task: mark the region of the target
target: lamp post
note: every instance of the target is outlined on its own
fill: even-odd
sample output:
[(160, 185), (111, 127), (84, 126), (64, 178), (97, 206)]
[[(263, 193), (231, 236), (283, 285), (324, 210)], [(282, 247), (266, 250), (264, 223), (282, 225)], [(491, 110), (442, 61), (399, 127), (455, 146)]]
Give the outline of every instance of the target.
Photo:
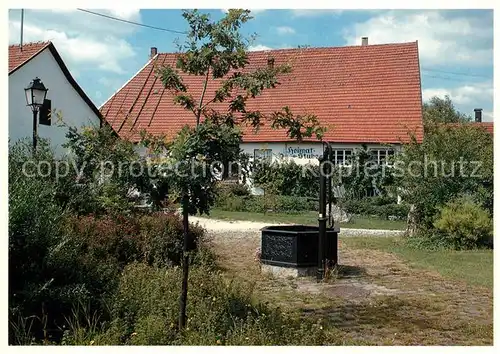
[(37, 144), (37, 129), (38, 125), (37, 118), (38, 113), (44, 102), (47, 94), (48, 89), (44, 85), (38, 77), (35, 77), (25, 89), (25, 93), (27, 105), (31, 107), (33, 114), (33, 153), (35, 153)]

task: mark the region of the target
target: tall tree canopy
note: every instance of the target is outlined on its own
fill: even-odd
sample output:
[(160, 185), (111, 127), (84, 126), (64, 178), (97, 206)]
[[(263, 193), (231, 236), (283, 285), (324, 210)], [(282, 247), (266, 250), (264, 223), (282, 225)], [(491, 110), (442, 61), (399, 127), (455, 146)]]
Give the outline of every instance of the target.
[(423, 104), (423, 116), (424, 124), (429, 123), (463, 123), (471, 121), (471, 116), (465, 114), (458, 111), (455, 107), (450, 97), (447, 94), (444, 99), (436, 96), (432, 97), (429, 101)]

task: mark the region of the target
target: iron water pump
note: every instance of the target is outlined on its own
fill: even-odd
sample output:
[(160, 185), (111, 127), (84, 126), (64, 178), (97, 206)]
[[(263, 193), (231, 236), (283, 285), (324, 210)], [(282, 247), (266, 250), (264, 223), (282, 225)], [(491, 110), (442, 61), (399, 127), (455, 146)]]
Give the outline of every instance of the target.
[(334, 229), (334, 221), (332, 211), (332, 206), (335, 201), (332, 191), (332, 174), (334, 173), (333, 166), (335, 162), (335, 152), (332, 148), (330, 142), (323, 142), (323, 154), (319, 159), (319, 181), (320, 185), (319, 192), (319, 211), (318, 220), (319, 226), (318, 233), (318, 250), (317, 281), (324, 279), (326, 268), (330, 269), (338, 264), (338, 244), (337, 237), (327, 237), (327, 229)]

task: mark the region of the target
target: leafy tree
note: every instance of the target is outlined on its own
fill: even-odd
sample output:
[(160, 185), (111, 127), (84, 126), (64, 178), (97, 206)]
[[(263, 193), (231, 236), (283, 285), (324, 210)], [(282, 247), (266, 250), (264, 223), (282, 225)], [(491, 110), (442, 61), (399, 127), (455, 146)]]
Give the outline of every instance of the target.
[[(183, 278), (180, 305), (179, 327), (184, 328), (186, 319), (187, 284), (189, 255), (187, 247), (188, 223), (188, 215), (197, 212), (208, 213), (210, 206), (214, 204), (213, 185), (217, 175), (211, 172), (199, 177), (201, 162), (212, 163), (219, 160), (224, 165), (231, 159), (235, 160), (240, 154), (239, 144), (242, 132), (230, 130), (239, 125), (251, 125), (256, 131), (266, 119), (271, 121), (271, 126), (277, 129), (286, 129), (288, 135), (300, 141), (305, 137), (322, 137), (324, 130), (313, 115), (294, 116), (288, 107), (284, 107), (284, 112), (274, 112), (268, 117), (263, 112), (248, 110), (246, 105), (249, 100), (261, 95), (264, 90), (276, 87), (279, 83), (279, 77), (291, 72), (291, 65), (286, 63), (258, 68), (251, 70), (246, 67), (249, 62), (247, 50), (249, 40), (240, 33), (241, 26), (251, 19), (250, 10), (230, 10), (220, 21), (211, 21), (209, 14), (203, 14), (195, 10), (183, 12), (183, 16), (188, 23), (189, 29), (185, 44), (179, 46), (179, 53), (175, 66), (158, 66), (157, 72), (165, 88), (171, 92), (174, 102), (192, 113), (196, 127), (186, 127), (169, 148), (169, 154), (166, 165), (173, 166), (184, 175), (188, 173), (189, 177), (179, 177), (181, 173), (171, 173), (172, 193), (181, 199), (185, 237), (183, 253)], [(202, 87), (201, 92), (185, 84), (182, 76), (188, 75), (200, 77)], [(219, 84), (214, 92), (208, 92), (207, 87), (209, 82), (215, 80)], [(196, 177), (190, 172), (194, 169)], [(225, 110), (219, 109), (224, 104)], [(188, 160), (192, 165), (187, 167)]]
[(463, 123), (471, 121), (471, 117), (470, 117), (465, 114), (458, 111), (455, 107), (452, 101), (447, 94), (444, 99), (440, 98), (436, 96), (432, 97), (429, 101), (423, 104), (423, 116), (424, 124), (431, 123)]
[(57, 197), (62, 207), (67, 207), (81, 214), (129, 210), (132, 206), (132, 197), (131, 192), (137, 184), (137, 179), (141, 174), (136, 171), (142, 168), (141, 161), (133, 143), (127, 140), (119, 138), (108, 125), (101, 128), (91, 126), (80, 129), (69, 127), (66, 137), (67, 141), (63, 146), (70, 149), (71, 153), (65, 160), (68, 166), (67, 175), (57, 177), (58, 189)]
[(409, 217), (409, 230), (418, 235), (431, 235), (434, 231), (434, 221), (440, 207), (444, 206), (449, 201), (462, 195), (469, 195), (492, 215), (493, 209), (493, 139), (491, 135), (480, 127), (470, 124), (449, 125), (437, 124), (428, 124), (426, 133), (421, 144), (413, 136), (411, 142), (405, 146), (403, 152), (395, 163), (395, 173), (402, 188), (403, 199), (413, 205)]

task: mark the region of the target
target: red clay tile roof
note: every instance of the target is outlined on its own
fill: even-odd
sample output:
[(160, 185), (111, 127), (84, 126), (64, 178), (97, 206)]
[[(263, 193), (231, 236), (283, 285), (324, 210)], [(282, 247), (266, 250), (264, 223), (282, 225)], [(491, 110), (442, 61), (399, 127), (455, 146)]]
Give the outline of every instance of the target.
[(444, 123), (448, 126), (459, 126), (462, 124), (470, 125), (483, 128), (484, 129), (488, 132), (493, 135), (494, 131), (494, 123), (492, 122), (480, 122), (470, 121), (472, 122), (462, 123)]
[[(249, 52), (249, 69), (265, 66), (269, 56), (273, 56), (276, 65), (292, 59), (292, 73), (280, 78), (281, 85), (248, 102), (247, 109), (270, 113), (288, 105), (294, 114), (313, 113), (327, 130), (324, 140), (333, 142), (376, 143), (395, 143), (408, 140), (408, 130), (413, 131), (420, 142), (423, 135), (421, 85), (417, 42), (396, 44), (278, 50)], [(173, 136), (186, 124), (194, 124), (194, 117), (192, 113), (173, 103), (171, 94), (163, 88), (153, 69), (153, 62), (174, 65), (176, 54), (158, 54), (99, 109), (104, 117), (120, 135), (135, 140), (139, 139), (136, 131), (144, 129), (153, 134)], [(273, 130), (267, 123), (255, 135), (250, 128), (244, 128), (244, 142), (277, 142), (290, 141), (283, 130)], [(195, 98), (202, 91), (201, 77), (185, 76), (184, 81)], [(209, 99), (218, 86), (216, 82), (209, 82), (207, 91)], [(227, 104), (218, 106), (227, 110)]]
[(9, 45), (9, 74), (27, 62), (43, 50), (50, 45), (51, 42), (35, 42), (23, 44), (22, 49), (20, 45)]
[(472, 124), (476, 124), (481, 126), (484, 127), (487, 131), (493, 135), (494, 131), (493, 122), (477, 122)]

